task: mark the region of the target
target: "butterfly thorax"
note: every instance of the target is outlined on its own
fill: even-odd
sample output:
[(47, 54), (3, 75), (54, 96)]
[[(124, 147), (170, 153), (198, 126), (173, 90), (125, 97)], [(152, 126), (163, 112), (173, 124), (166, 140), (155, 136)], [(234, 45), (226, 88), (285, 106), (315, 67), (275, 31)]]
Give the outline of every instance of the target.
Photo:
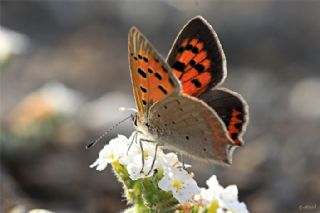
[(159, 137), (160, 139), (163, 134), (166, 134), (164, 129), (161, 129), (153, 125), (151, 124), (153, 123), (148, 122), (147, 119), (139, 119), (138, 115), (136, 114), (133, 119), (134, 126), (137, 131), (141, 133), (142, 133), (144, 139), (147, 139), (154, 142), (159, 143)]

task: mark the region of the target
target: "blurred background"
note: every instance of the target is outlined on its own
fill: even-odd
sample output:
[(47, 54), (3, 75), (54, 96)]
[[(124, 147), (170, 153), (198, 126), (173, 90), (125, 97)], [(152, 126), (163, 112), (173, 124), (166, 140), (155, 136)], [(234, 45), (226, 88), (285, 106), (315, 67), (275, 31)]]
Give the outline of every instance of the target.
[(301, 205), (318, 205), (311, 212), (320, 212), (320, 68), (320, 4), (313, 1), (278, 2), (272, 1), (258, 1), (232, 2), (191, 0), (185, 1), (104, 1), (1, 1), (0, 56), (1, 100), (0, 116), (1, 122), (1, 212), (24, 212), (28, 209), (42, 208), (58, 212), (118, 212), (126, 208), (126, 202), (122, 196), (122, 189), (109, 167), (101, 173), (88, 167), (98, 156), (99, 151), (108, 140), (119, 134), (130, 135), (133, 129), (131, 122), (124, 123), (101, 142), (88, 151), (84, 146), (99, 136), (113, 125), (128, 115), (128, 112), (119, 112), (118, 107), (134, 107), (134, 103), (127, 60), (127, 30), (133, 25), (137, 26), (149, 39), (165, 58), (175, 37), (184, 24), (195, 15), (202, 15), (211, 23), (218, 34), (228, 61), (228, 77), (223, 86), (240, 92), (250, 105), (250, 122), (245, 137), (246, 145), (235, 152), (233, 165), (228, 168), (200, 163), (186, 158), (187, 163), (193, 164), (195, 178), (201, 186), (205, 186), (205, 182), (214, 172), (223, 186), (235, 184), (239, 187), (239, 199), (245, 202), (251, 212), (299, 212)]

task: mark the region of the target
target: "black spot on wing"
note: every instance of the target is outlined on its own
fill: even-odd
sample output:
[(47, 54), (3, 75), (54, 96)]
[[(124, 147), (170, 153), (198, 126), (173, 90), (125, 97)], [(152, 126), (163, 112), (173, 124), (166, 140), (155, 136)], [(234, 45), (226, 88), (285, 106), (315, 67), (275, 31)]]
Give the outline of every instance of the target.
[(163, 86), (159, 85), (158, 87), (160, 90), (161, 91), (166, 95), (168, 93), (167, 90), (164, 89)]
[(185, 49), (188, 50), (190, 50), (194, 47), (192, 45), (188, 44)]
[(192, 50), (192, 52), (196, 54), (199, 53), (199, 49), (197, 47), (193, 47)]
[(160, 80), (162, 80), (162, 76), (157, 72), (156, 71), (155, 76), (156, 78)]
[(241, 123), (236, 123), (235, 126), (237, 129), (241, 129), (243, 124)]
[(241, 113), (236, 116), (236, 117), (241, 120), (243, 119), (243, 114)]
[(204, 71), (205, 67), (201, 64), (198, 64), (193, 67), (200, 73)]
[(238, 135), (237, 133), (232, 133), (231, 136), (232, 140), (233, 140), (237, 139)]
[(142, 76), (140, 77), (146, 78), (147, 76), (147, 75), (142, 69), (138, 68), (138, 73)]
[(194, 87), (200, 88), (202, 85), (198, 79), (192, 79), (191, 82), (192, 83), (196, 86)]
[(185, 64), (181, 62), (177, 61), (173, 64), (173, 68), (177, 70), (178, 71), (182, 72), (185, 68)]
[(151, 75), (153, 72), (154, 71), (150, 68), (148, 68), (148, 71)]
[(168, 71), (165, 66), (162, 65), (161, 68), (162, 68), (164, 72), (168, 73)]
[(142, 86), (140, 86), (140, 89), (143, 93), (147, 93), (147, 89)]

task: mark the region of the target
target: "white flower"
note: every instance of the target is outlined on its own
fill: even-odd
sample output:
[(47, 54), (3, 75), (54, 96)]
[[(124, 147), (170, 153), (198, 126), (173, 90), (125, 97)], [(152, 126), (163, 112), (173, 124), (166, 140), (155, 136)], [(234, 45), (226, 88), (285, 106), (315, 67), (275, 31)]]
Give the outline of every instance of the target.
[(109, 144), (105, 145), (103, 149), (101, 150), (99, 154), (99, 158), (91, 165), (89, 166), (92, 168), (97, 166), (97, 168), (96, 169), (100, 171), (105, 169), (109, 163), (115, 162), (116, 161), (120, 159), (120, 157), (124, 156), (127, 150), (128, 144), (128, 140), (125, 136), (119, 135), (118, 136), (118, 137), (110, 141)]
[(217, 213), (224, 213), (228, 212), (237, 213), (248, 213), (247, 206), (243, 203), (238, 201), (238, 190), (236, 185), (231, 185), (225, 188), (222, 187), (219, 183), (216, 176), (214, 175), (207, 180), (208, 189), (201, 188), (201, 193), (199, 197), (197, 196), (198, 200), (202, 200), (203, 204), (207, 206), (208, 208), (212, 207), (216, 207), (217, 209)]
[(165, 191), (172, 191), (173, 196), (180, 202), (178, 203), (184, 203), (188, 201), (192, 201), (192, 197), (200, 193), (200, 190), (196, 182), (189, 173), (181, 168), (177, 168), (173, 167), (169, 168), (169, 167), (165, 169), (164, 173), (164, 177), (160, 180), (158, 184), (159, 188)]
[(201, 196), (203, 203), (208, 205), (209, 204), (219, 197), (220, 192), (224, 189), (223, 188), (219, 183), (216, 176), (214, 175), (212, 175), (206, 182), (206, 183), (209, 187), (209, 189), (207, 189), (201, 188)]
[(24, 35), (0, 26), (0, 62), (1, 62), (8, 59), (11, 55), (23, 53), (25, 51), (29, 44), (29, 39)]
[(220, 196), (219, 204), (220, 208), (225, 209), (227, 209), (235, 213), (248, 213), (247, 207), (246, 206), (243, 202), (239, 202), (238, 199), (238, 190), (236, 185), (230, 185), (221, 191)]

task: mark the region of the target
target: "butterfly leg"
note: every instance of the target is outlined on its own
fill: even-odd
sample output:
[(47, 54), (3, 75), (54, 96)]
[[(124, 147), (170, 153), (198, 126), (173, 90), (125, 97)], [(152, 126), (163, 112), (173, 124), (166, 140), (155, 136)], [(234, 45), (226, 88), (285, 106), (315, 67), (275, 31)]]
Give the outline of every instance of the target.
[[(181, 168), (185, 169), (185, 166), (183, 156), (180, 152), (175, 152), (175, 153), (180, 159), (179, 163), (174, 166), (178, 166), (176, 167)], [(182, 167), (180, 163), (180, 161), (182, 163)]]
[(137, 143), (138, 138), (138, 134), (142, 134), (142, 132), (137, 130), (137, 131), (134, 132), (134, 135), (132, 141), (131, 141), (127, 151), (127, 156), (129, 152), (133, 144), (133, 143)]
[(140, 173), (142, 173), (144, 168), (144, 161), (145, 163), (144, 154), (143, 146), (142, 142), (154, 142), (154, 141), (141, 138), (139, 141), (140, 149), (141, 149), (142, 161), (142, 167), (140, 171)]
[(145, 159), (144, 160), (144, 155), (143, 144), (142, 143), (143, 139), (140, 139), (139, 142), (140, 147), (141, 151), (142, 162), (142, 166), (140, 172), (141, 174), (143, 172)]
[(183, 154), (179, 153), (180, 155), (181, 160), (182, 164), (182, 168), (186, 170), (185, 162), (184, 161)]
[(129, 152), (129, 151), (131, 148), (132, 144), (136, 141), (137, 141), (137, 139), (138, 131), (136, 131), (135, 130), (134, 135), (131, 142), (130, 143), (130, 144), (127, 150), (127, 156)]
[(150, 174), (153, 169), (155, 162), (157, 154), (158, 148), (160, 144), (157, 143), (155, 147), (155, 150), (152, 163), (150, 169), (147, 174), (148, 176)]

